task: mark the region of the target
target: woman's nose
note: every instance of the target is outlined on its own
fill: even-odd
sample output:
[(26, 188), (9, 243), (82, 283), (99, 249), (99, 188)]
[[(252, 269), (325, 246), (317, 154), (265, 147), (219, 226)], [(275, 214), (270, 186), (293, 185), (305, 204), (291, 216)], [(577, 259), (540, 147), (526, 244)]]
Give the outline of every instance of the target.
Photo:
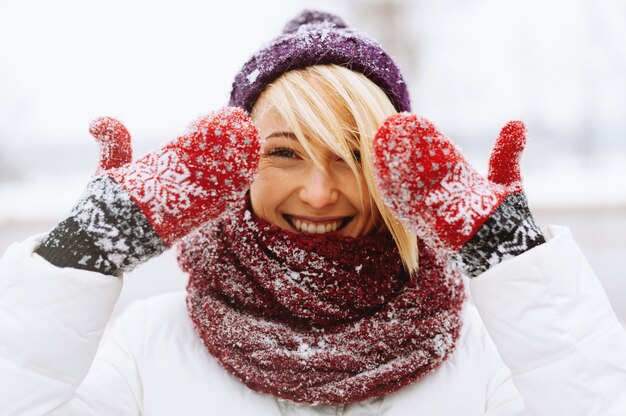
[(307, 173), (299, 193), (300, 199), (314, 208), (319, 209), (332, 204), (336, 202), (339, 195), (339, 191), (336, 187), (335, 181), (332, 175), (330, 175), (328, 171), (315, 166), (312, 166)]

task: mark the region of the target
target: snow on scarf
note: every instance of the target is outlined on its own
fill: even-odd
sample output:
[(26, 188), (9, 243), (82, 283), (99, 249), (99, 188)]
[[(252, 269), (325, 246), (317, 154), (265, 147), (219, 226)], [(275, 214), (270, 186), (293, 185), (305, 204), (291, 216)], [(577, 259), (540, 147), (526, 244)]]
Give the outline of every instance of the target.
[(296, 402), (334, 404), (355, 402), (386, 395), (420, 379), (443, 363), (454, 350), (461, 326), (460, 311), (464, 299), (463, 284), (459, 274), (438, 262), (431, 250), (420, 243), (419, 272), (410, 280), (403, 269), (399, 254), (390, 233), (383, 232), (357, 239), (335, 235), (292, 233), (269, 224), (253, 215), (247, 198), (236, 211), (196, 230), (179, 244), (178, 260), (182, 268), (190, 274), (187, 290), (187, 308), (196, 330), (209, 351), (224, 368), (253, 390)]

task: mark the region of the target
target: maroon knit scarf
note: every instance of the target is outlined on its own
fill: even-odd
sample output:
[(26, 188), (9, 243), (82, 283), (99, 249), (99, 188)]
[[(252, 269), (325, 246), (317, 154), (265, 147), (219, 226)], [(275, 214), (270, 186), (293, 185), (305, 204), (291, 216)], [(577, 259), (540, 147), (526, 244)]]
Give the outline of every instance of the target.
[(357, 402), (391, 393), (421, 378), (444, 362), (454, 350), (461, 326), (460, 312), (464, 296), (462, 280), (457, 273), (445, 268), (435, 259), (432, 251), (421, 245), (418, 275), (412, 279), (407, 278), (394, 242), (389, 233), (384, 232), (358, 239), (329, 235), (314, 235), (284, 231), (255, 217), (247, 199), (237, 211), (197, 230), (179, 244), (179, 263), (190, 275), (187, 291), (187, 308), (196, 330), (209, 351), (224, 368), (253, 390), (296, 402), (336, 404)]

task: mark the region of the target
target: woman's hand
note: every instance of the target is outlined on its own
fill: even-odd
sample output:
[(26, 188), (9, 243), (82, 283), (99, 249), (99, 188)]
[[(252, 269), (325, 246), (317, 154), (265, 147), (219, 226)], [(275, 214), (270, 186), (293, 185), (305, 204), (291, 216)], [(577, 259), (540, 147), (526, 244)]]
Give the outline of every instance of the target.
[(525, 144), (525, 128), (522, 122), (511, 122), (503, 128), (492, 153), (488, 178), (483, 177), (467, 162), (459, 150), (426, 119), (405, 112), (389, 117), (381, 127), (374, 140), (374, 161), (377, 183), (387, 205), (401, 222), (427, 244), (446, 257), (457, 253), (465, 270), (471, 276), (475, 276), (506, 258), (517, 255), (545, 241), (531, 215), (521, 187), (519, 159)]
[(194, 228), (220, 215), (228, 204), (240, 201), (256, 173), (260, 151), (258, 133), (247, 113), (237, 108), (226, 108), (199, 119), (190, 125), (187, 133), (155, 151), (132, 163), (105, 173), (121, 186), (148, 220), (161, 239), (169, 246)]
[[(239, 108), (225, 108), (198, 120), (189, 127), (187, 133), (135, 162), (127, 163), (130, 157), (130, 137), (122, 124), (112, 119), (101, 119), (93, 123), (90, 129), (101, 145), (102, 153), (98, 175), (90, 182), (84, 195), (73, 209), (71, 215), (50, 233), (36, 252), (57, 266), (81, 268), (111, 274), (119, 274), (160, 253), (194, 228), (222, 214), (229, 204), (239, 201), (246, 192), (257, 170), (260, 147), (258, 133), (247, 113)], [(128, 136), (128, 147), (118, 145), (117, 140), (125, 141)]]

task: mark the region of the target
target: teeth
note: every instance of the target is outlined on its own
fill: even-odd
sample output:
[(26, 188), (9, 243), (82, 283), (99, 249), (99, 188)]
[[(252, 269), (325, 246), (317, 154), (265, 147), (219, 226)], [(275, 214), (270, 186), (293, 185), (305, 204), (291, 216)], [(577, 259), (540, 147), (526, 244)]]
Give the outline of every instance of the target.
[(292, 219), (295, 226), (299, 231), (308, 233), (317, 234), (322, 234), (333, 231), (336, 231), (340, 225), (340, 221), (335, 221), (330, 223), (322, 224), (317, 224), (309, 223), (302, 221), (298, 219)]

